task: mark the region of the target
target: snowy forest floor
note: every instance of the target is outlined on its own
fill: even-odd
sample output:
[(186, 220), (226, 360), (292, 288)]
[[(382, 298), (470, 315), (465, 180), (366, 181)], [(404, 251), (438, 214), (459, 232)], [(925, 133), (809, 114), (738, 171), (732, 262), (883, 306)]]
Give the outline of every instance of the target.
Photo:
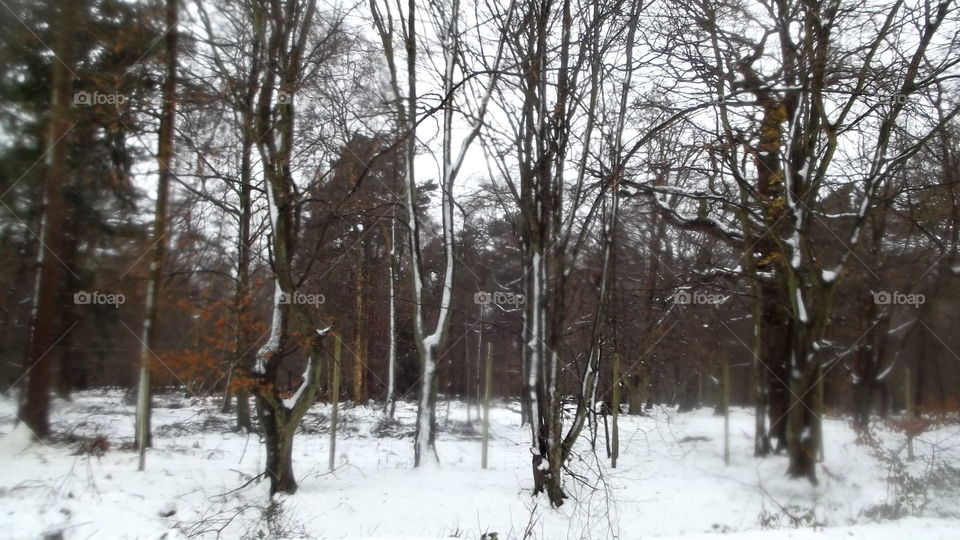
[(518, 404), (501, 402), (491, 412), (490, 468), (480, 469), (480, 423), (467, 423), (467, 406), (458, 401), (438, 405), (440, 466), (412, 470), (414, 405), (398, 403), (396, 423), (384, 423), (379, 408), (343, 406), (335, 471), (327, 472), (329, 406), (318, 404), (309, 412), (294, 443), (294, 467), (301, 490), (269, 506), (267, 481), (250, 482), (263, 468), (265, 453), (258, 436), (232, 432), (233, 417), (219, 412), (216, 399), (188, 399), (179, 394), (158, 395), (155, 400), (153, 449), (147, 454), (147, 471), (138, 473), (132, 445), (134, 410), (119, 391), (77, 392), (72, 402), (55, 401), (52, 419), (56, 442), (27, 445), (22, 429), (14, 430), (15, 400), (5, 397), (0, 405), (0, 538), (266, 538), (481, 538), (482, 533), (497, 532), (499, 538), (709, 538), (727, 532), (734, 538), (907, 538), (958, 538), (960, 525), (960, 424), (943, 422), (915, 439), (916, 460), (907, 462), (904, 435), (878, 420), (872, 427), (873, 442), (858, 441), (848, 421), (833, 417), (825, 421), (826, 458), (819, 468), (820, 486), (785, 478), (786, 457), (752, 457), (753, 414), (748, 409), (731, 410), (731, 465), (723, 464), (723, 419), (707, 408), (680, 414), (671, 409), (656, 409), (647, 416), (620, 416), (621, 457), (617, 469), (610, 469), (600, 427), (596, 458), (584, 436), (565, 480), (570, 499), (561, 509), (550, 510), (545, 498), (532, 498), (528, 432), (520, 427)]

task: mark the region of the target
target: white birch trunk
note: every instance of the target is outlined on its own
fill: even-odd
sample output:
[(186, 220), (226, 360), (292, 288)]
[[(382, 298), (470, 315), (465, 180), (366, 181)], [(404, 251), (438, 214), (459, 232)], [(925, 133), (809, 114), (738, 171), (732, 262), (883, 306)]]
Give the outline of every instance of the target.
[(389, 417), (393, 418), (395, 410), (395, 385), (396, 349), (397, 345), (396, 340), (396, 320), (395, 297), (395, 221), (392, 220), (390, 232), (389, 271), (389, 342), (387, 390), (385, 409)]

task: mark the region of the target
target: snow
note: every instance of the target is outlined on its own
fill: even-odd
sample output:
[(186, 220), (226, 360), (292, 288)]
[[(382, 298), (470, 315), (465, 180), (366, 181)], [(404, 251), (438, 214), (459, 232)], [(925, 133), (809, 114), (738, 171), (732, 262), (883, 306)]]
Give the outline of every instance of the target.
[(804, 160), (804, 164), (798, 172), (800, 178), (805, 181), (808, 177), (811, 164), (811, 160), (810, 160), (809, 156)]
[[(536, 391), (538, 382), (541, 376), (539, 372), (542, 360), (541, 340), (543, 336), (541, 304), (541, 287), (542, 267), (540, 253), (535, 251), (532, 256), (529, 270), (533, 280), (530, 294), (532, 321), (527, 332), (530, 336), (527, 345), (528, 376), (527, 385), (528, 398), (531, 408), (530, 421), (531, 443), (536, 456), (539, 452), (536, 441), (538, 434), (540, 413), (538, 396)], [(555, 387), (551, 381), (551, 396), (555, 391)]]
[(282, 336), (283, 320), (284, 315), (282, 310), (281, 303), (283, 292), (280, 286), (279, 281), (274, 279), (274, 288), (273, 309), (271, 321), (271, 330), (269, 336), (260, 349), (257, 354), (253, 372), (257, 374), (264, 374), (266, 371), (266, 364), (269, 358), (278, 352), (280, 347), (280, 341)]
[[(490, 466), (480, 469), (480, 441), (466, 422), (466, 405), (457, 401), (438, 404), (438, 450), (443, 466), (414, 470), (411, 442), (416, 405), (398, 401), (396, 417), (401, 423), (400, 436), (377, 436), (373, 428), (383, 416), (379, 408), (342, 404), (336, 470), (327, 472), (329, 406), (318, 404), (309, 411), (294, 444), (294, 468), (301, 488), (295, 495), (275, 498), (278, 509), (268, 518), (268, 482), (248, 482), (263, 469), (265, 454), (256, 434), (233, 433), (233, 417), (219, 413), (216, 398), (187, 400), (180, 394), (157, 394), (154, 412), (154, 443), (145, 472), (136, 472), (136, 453), (121, 448), (133, 438), (133, 407), (124, 403), (122, 391), (76, 393), (73, 403), (54, 400), (53, 431), (80, 437), (106, 436), (111, 446), (103, 455), (75, 455), (75, 444), (35, 444), (0, 458), (0, 515), (4, 516), (4, 538), (37, 538), (62, 531), (63, 538), (218, 538), (254, 537), (406, 539), (474, 538), (497, 531), (499, 539), (523, 538), (529, 523), (535, 539), (624, 538), (716, 539), (721, 532), (733, 539), (957, 538), (956, 495), (931, 490), (917, 515), (893, 521), (868, 518), (867, 510), (896, 502), (898, 495), (888, 481), (889, 465), (879, 457), (902, 454), (905, 437), (885, 424), (873, 424), (877, 445), (858, 443), (854, 430), (841, 418), (828, 418), (824, 425), (826, 461), (818, 467), (820, 486), (786, 478), (786, 456), (753, 458), (752, 412), (731, 408), (731, 465), (723, 466), (723, 420), (708, 407), (686, 414), (656, 407), (650, 416), (620, 416), (621, 452), (617, 470), (608, 468), (601, 429), (595, 459), (584, 435), (567, 466), (590, 482), (565, 478), (570, 497), (564, 506), (553, 511), (544, 497), (532, 498), (528, 434), (520, 424), (518, 403), (498, 403), (491, 411)], [(946, 423), (915, 438), (917, 461), (903, 464), (911, 475), (923, 475), (934, 452), (950, 464), (960, 458), (957, 424)], [(22, 428), (14, 428), (16, 400), (3, 398), (0, 411), (0, 448), (25, 437)], [(782, 507), (795, 516), (809, 514), (819, 525), (794, 527)]]
[(21, 422), (15, 428), (0, 439), (0, 456), (4, 457), (15, 456), (24, 452), (33, 443), (33, 433), (27, 425)]
[(791, 247), (791, 267), (795, 269), (799, 269), (801, 264), (800, 242), (799, 235), (799, 231), (795, 229), (791, 237), (784, 242)]
[(798, 315), (800, 322), (806, 323), (808, 320), (807, 314), (805, 306), (800, 289), (798, 287), (795, 291), (796, 303), (797, 303)]
[[(310, 383), (311, 371), (313, 368), (313, 358), (309, 357), (302, 376), (302, 381), (293, 395), (283, 399), (283, 405), (288, 409), (292, 409), (300, 399), (303, 393)], [(325, 332), (317, 329), (319, 335), (323, 336)]]
[(896, 360), (894, 360), (881, 372), (875, 377), (875, 381), (884, 381), (890, 374), (896, 366), (897, 364)]

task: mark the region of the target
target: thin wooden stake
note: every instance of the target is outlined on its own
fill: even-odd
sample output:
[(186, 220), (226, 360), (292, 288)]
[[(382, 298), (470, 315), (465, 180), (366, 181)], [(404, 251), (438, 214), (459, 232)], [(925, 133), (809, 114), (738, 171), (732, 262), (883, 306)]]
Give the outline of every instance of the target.
[(818, 461), (823, 462), (825, 458), (823, 430), (823, 417), (825, 413), (824, 398), (824, 376), (822, 367), (818, 367), (818, 377), (816, 399), (817, 399), (816, 406), (817, 415), (815, 421), (817, 441)]
[(484, 470), (488, 465), (488, 456), (489, 428), (490, 424), (489, 415), (492, 380), (492, 343), (488, 341), (487, 346), (483, 406), (482, 437), (482, 448), (481, 465)]
[(621, 355), (618, 353), (614, 353), (613, 358), (612, 395), (612, 426), (611, 430), (612, 434), (611, 449), (611, 467), (616, 468), (619, 455), (619, 434), (618, 421), (621, 397), (620, 394), (620, 381)]
[(338, 418), (338, 412), (341, 370), (341, 339), (338, 334), (335, 341), (334, 360), (332, 370), (331, 392), (330, 396), (332, 408), (330, 422), (330, 439), (328, 467), (329, 471), (333, 471), (335, 467), (336, 441), (336, 437)]
[(914, 460), (914, 453), (912, 429), (910, 423), (914, 421), (913, 414), (913, 402), (911, 378), (911, 371), (908, 366), (905, 370), (905, 389), (906, 413), (907, 439), (907, 446), (908, 454), (907, 458), (910, 462)]
[(729, 427), (730, 421), (730, 399), (729, 376), (729, 359), (724, 358), (723, 362), (722, 381), (722, 403), (724, 411), (724, 461), (725, 465), (730, 465), (730, 460)]

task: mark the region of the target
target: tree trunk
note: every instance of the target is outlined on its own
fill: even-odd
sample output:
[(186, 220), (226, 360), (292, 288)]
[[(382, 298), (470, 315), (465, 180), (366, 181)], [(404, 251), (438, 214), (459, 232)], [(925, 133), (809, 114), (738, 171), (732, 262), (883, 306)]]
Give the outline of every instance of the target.
[[(405, 137), (405, 175), (408, 231), (407, 242), (410, 255), (414, 310), (414, 332), (421, 364), (421, 391), (414, 446), (416, 466), (420, 466), (425, 456), (431, 453), (435, 456), (435, 397), (437, 389), (437, 355), (441, 352), (448, 330), (451, 314), (455, 264), (454, 249), (454, 185), (469, 147), (479, 133), (485, 113), (499, 75), (491, 72), (489, 85), (474, 116), (469, 134), (463, 139), (459, 153), (454, 152), (453, 141), (455, 109), (449, 102), (442, 105), (441, 138), (441, 213), (444, 262), (442, 289), (439, 308), (432, 331), (427, 330), (425, 323), (420, 235), (417, 183), (414, 164), (417, 152), (417, 40), (417, 22), (426, 19), (419, 16), (416, 0), (408, 0), (406, 14), (400, 14), (404, 23), (403, 40), (406, 51), (406, 104), (399, 98), (396, 103), (398, 120)], [(454, 77), (462, 68), (460, 54), (459, 3), (454, 2), (451, 10), (433, 13), (434, 23), (443, 37), (440, 41), (444, 61), (440, 81), (443, 94), (455, 92), (458, 84)], [(390, 75), (390, 83), (395, 95), (400, 96), (398, 72), (393, 53), (394, 28), (392, 19), (386, 20), (376, 2), (371, 1), (371, 14), (382, 42)], [(432, 16), (428, 9), (423, 15)]]
[(481, 465), (483, 469), (486, 469), (488, 464), (488, 448), (490, 423), (489, 416), (490, 403), (492, 380), (492, 344), (488, 341), (485, 367), (483, 405), (482, 436), (482, 448)]
[[(252, 117), (249, 113), (253, 98), (251, 93), (248, 98), (248, 109), (244, 113), (245, 124), (241, 164), (241, 184), (239, 190), (239, 232), (237, 245), (238, 255), (238, 276), (235, 297), (236, 324), (235, 333), (235, 354), (234, 363), (241, 368), (241, 373), (245, 375), (250, 367), (249, 354), (252, 346), (249, 342), (248, 330), (249, 320), (249, 309), (251, 300), (249, 271), (250, 265), (250, 246), (251, 240), (250, 225), (252, 212), (251, 203), (252, 181), (252, 168), (251, 163), (253, 147), (252, 132)], [(236, 425), (238, 429), (250, 431), (252, 427), (249, 403), (249, 393), (246, 380), (236, 389), (237, 407)]]
[(724, 461), (725, 465), (730, 465), (730, 415), (729, 360), (725, 357), (723, 361), (721, 382), (722, 386), (722, 400), (721, 400), (724, 418)]
[(534, 493), (545, 493), (553, 507), (561, 507), (566, 497), (562, 487), (562, 463), (560, 459), (559, 452), (552, 452), (548, 458), (537, 455), (533, 455), (533, 467)]
[(628, 411), (628, 415), (640, 415), (644, 414), (644, 406), (649, 400), (649, 377), (645, 366), (641, 366), (639, 373), (635, 372), (633, 374), (625, 376), (621, 374), (621, 381), (627, 391)]
[(678, 407), (677, 412), (681, 413), (688, 412), (695, 410), (698, 404), (696, 391), (698, 387), (699, 377), (699, 372), (686, 374), (680, 371), (679, 364), (677, 369), (680, 383), (680, 388), (677, 405)]
[(907, 433), (907, 449), (908, 453), (907, 457), (908, 461), (914, 461), (914, 450), (912, 430), (909, 426), (914, 419), (914, 400), (912, 392), (911, 379), (911, 369), (907, 367), (904, 373), (904, 382), (905, 420), (908, 426)]
[(151, 442), (151, 403), (152, 391), (150, 379), (150, 367), (156, 343), (156, 328), (163, 261), (166, 245), (167, 213), (167, 200), (172, 169), (176, 94), (178, 0), (166, 0), (166, 25), (170, 30), (166, 35), (166, 62), (162, 96), (163, 102), (158, 140), (158, 163), (159, 169), (155, 218), (145, 305), (145, 313), (141, 341), (140, 368), (140, 379), (138, 387), (138, 396), (136, 440), (139, 454), (138, 470), (144, 470), (146, 448)]
[[(754, 255), (755, 241), (745, 241), (743, 258), (750, 277), (752, 298), (751, 307), (753, 338), (751, 342), (751, 352), (753, 357), (751, 374), (752, 380), (752, 395), (754, 403), (754, 457), (768, 456), (771, 452), (770, 433), (767, 427), (766, 416), (769, 404), (769, 392), (771, 387), (767, 373), (769, 369), (768, 359), (763, 358), (764, 349), (762, 340), (767, 333), (764, 327), (765, 304), (762, 296), (764, 290), (757, 272), (757, 262)], [(756, 237), (753, 225), (745, 211), (741, 211), (739, 216), (744, 238), (750, 240)], [(746, 189), (740, 188), (740, 202), (746, 209), (749, 199)]]
[(917, 346), (917, 357), (920, 361), (915, 362), (916, 368), (916, 372), (911, 383), (912, 387), (908, 406), (912, 417), (919, 416), (923, 407), (927, 405), (927, 387), (928, 363), (926, 359), (930, 358), (928, 340), (920, 339)]
[(859, 433), (863, 434), (867, 432), (869, 424), (870, 410), (872, 392), (869, 381), (861, 379), (857, 379), (852, 386), (853, 396), (853, 425), (855, 430)]
[(352, 397), (355, 404), (363, 403), (364, 397), (365, 344), (364, 336), (365, 288), (366, 283), (364, 263), (365, 253), (361, 241), (358, 268), (355, 283), (355, 317), (353, 379)]
[(336, 462), (336, 438), (338, 423), (341, 367), (341, 349), (342, 345), (340, 336), (336, 336), (335, 349), (332, 368), (330, 392), (331, 411), (330, 422), (330, 432), (328, 462), (328, 470), (333, 472)]
[(767, 372), (767, 400), (770, 419), (769, 433), (777, 439), (776, 453), (787, 447), (787, 422), (790, 409), (790, 371), (787, 360), (790, 356), (795, 326), (789, 306), (793, 300), (787, 282), (787, 263), (778, 238), (786, 236), (785, 228), (792, 229), (793, 223), (783, 214), (786, 210), (786, 192), (780, 153), (783, 124), (787, 119), (788, 111), (782, 102), (758, 88), (754, 90), (763, 102), (763, 115), (755, 160), (757, 172), (757, 190), (763, 201), (763, 213), (766, 221), (777, 226), (762, 231), (756, 244), (760, 257), (756, 262), (756, 271), (771, 274), (760, 278), (761, 322), (759, 339), (761, 350), (759, 357)]
[[(304, 5), (297, 3), (266, 3), (253, 19), (258, 46), (264, 46), (264, 67), (254, 122), (256, 142), (263, 165), (265, 191), (269, 208), (272, 247), (270, 264), (274, 281), (273, 311), (269, 336), (258, 352), (251, 374), (256, 379), (253, 387), (268, 453), (267, 474), (271, 481), (271, 493), (296, 491), (297, 485), (292, 472), (292, 441), (297, 427), (315, 399), (321, 383), (323, 359), (326, 355), (321, 342), (331, 327), (318, 328), (310, 305), (284, 301), (297, 293), (298, 280), (294, 268), (297, 247), (300, 204), (290, 166), (295, 132), (295, 105), (292, 94), (284, 103), (275, 103), (275, 88), (292, 93), (302, 76), (307, 35), (312, 31), (316, 12), (316, 0), (308, 0)], [(280, 391), (278, 378), (288, 343), (293, 341), (308, 361), (300, 385), (291, 398), (284, 398)]]
[(818, 379), (816, 385), (816, 405), (815, 410), (817, 414), (814, 418), (814, 432), (817, 448), (817, 458), (818, 462), (822, 462), (825, 458), (825, 454), (823, 436), (823, 416), (825, 412), (824, 400), (825, 388), (825, 384), (822, 366), (818, 370)]
[(774, 283), (768, 283), (765, 279), (761, 285), (763, 306), (760, 333), (761, 353), (758, 360), (763, 364), (761, 369), (766, 375), (766, 394), (769, 438), (776, 439), (776, 445), (772, 445), (776, 454), (786, 449), (787, 437), (787, 415), (790, 393), (787, 384), (789, 373), (786, 358), (788, 358), (790, 323), (788, 314), (779, 301), (785, 296), (780, 294), (779, 287)]
[(296, 492), (298, 487), (293, 470), (292, 458), (293, 436), (297, 426), (283, 421), (283, 419), (278, 417), (271, 408), (268, 406), (259, 408), (261, 412), (260, 419), (263, 430), (267, 455), (265, 473), (270, 480), (270, 496), (280, 492), (292, 494)]
[(391, 219), (388, 251), (389, 255), (389, 348), (388, 359), (387, 392), (385, 403), (385, 409), (389, 418), (393, 419), (395, 411), (396, 359), (397, 348), (396, 325), (396, 316), (395, 267), (395, 229), (396, 223), (395, 219)]
[(249, 432), (253, 430), (252, 426), (249, 399), (250, 399), (250, 394), (246, 387), (241, 387), (236, 392), (237, 407), (236, 422), (236, 428), (238, 431), (243, 430)]
[(772, 450), (770, 442), (770, 438), (766, 423), (767, 397), (765, 386), (763, 382), (764, 378), (761, 372), (762, 368), (759, 362), (755, 360), (753, 364), (753, 389), (755, 420), (754, 433), (754, 457), (760, 457), (765, 456), (770, 454)]
[[(81, 284), (78, 276), (71, 273), (66, 276), (60, 292), (58, 303), (62, 306), (60, 327), (68, 329), (62, 335), (59, 344), (59, 350), (50, 351), (52, 361), (56, 361), (59, 367), (57, 382), (57, 393), (60, 398), (70, 402), (73, 389), (86, 389), (86, 358), (81, 354), (72, 352), (74, 343), (71, 325), (77, 324), (80, 318), (77, 311), (81, 306), (73, 305), (72, 291), (81, 290)], [(68, 201), (65, 201), (65, 209), (64, 232), (61, 245), (63, 263), (68, 268), (78, 268), (78, 219)]]
[[(521, 422), (521, 427), (533, 425), (532, 413), (531, 394), (528, 388), (529, 372), (529, 363), (530, 357), (526, 353), (527, 347), (523, 342), (525, 337), (522, 335), (518, 338), (519, 344), (519, 349), (524, 352), (521, 355), (521, 375), (520, 386)], [(522, 316), (523, 322), (522, 327), (526, 329), (527, 325), (526, 318), (527, 312), (523, 309)]]
[(435, 450), (436, 418), (436, 396), (437, 392), (436, 367), (433, 347), (428, 344), (424, 349), (424, 353), (421, 359), (421, 369), (420, 392), (414, 441), (415, 461), (415, 466), (419, 466), (432, 457), (434, 462), (438, 458)]
[(64, 210), (63, 183), (69, 173), (67, 162), (67, 133), (70, 129), (71, 73), (68, 63), (72, 65), (72, 33), (78, 13), (82, 13), (84, 2), (67, 2), (59, 5), (60, 11), (56, 16), (56, 60), (52, 61), (52, 87), (50, 123), (46, 143), (47, 149), (43, 187), (43, 203), (40, 239), (37, 248), (37, 270), (31, 315), (29, 355), (23, 377), (27, 377), (27, 388), (17, 416), (31, 429), (35, 437), (42, 439), (49, 435), (49, 419), (52, 359), (50, 353), (57, 342), (56, 331), (60, 320), (56, 304), (60, 289), (63, 271), (60, 261)]
[(233, 393), (231, 391), (231, 387), (233, 379), (233, 375), (235, 370), (234, 363), (231, 363), (228, 367), (223, 393), (221, 400), (221, 405), (220, 412), (225, 414), (230, 412)]
[(815, 381), (820, 375), (820, 368), (792, 374), (791, 380), (791, 394), (787, 425), (787, 441), (789, 461), (788, 475), (795, 478), (807, 478), (812, 484), (817, 485), (816, 470), (816, 465), (817, 448), (815, 419), (816, 409), (815, 395), (812, 391)]
[(611, 404), (612, 425), (611, 432), (611, 467), (616, 468), (619, 455), (619, 435), (618, 422), (620, 405), (621, 357), (619, 353), (614, 353), (613, 358), (612, 391)]

